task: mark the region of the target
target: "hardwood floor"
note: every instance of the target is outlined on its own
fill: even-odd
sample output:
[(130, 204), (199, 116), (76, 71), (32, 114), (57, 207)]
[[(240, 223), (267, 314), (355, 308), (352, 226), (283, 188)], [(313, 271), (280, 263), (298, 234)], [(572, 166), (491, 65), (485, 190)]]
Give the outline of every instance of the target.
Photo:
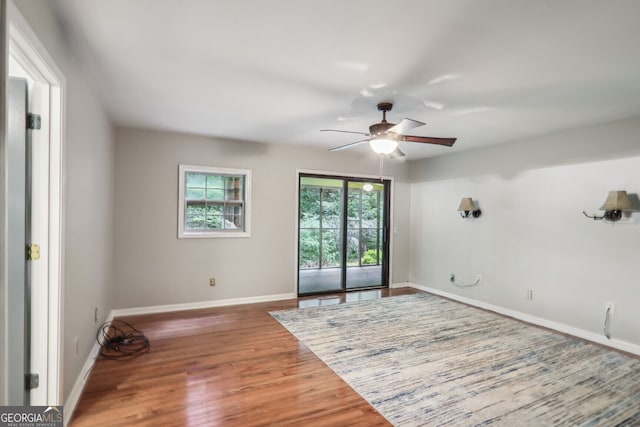
[[(145, 333), (153, 346), (150, 352), (129, 361), (97, 360), (70, 424), (74, 426), (246, 426), (269, 425), (340, 426), (388, 426), (388, 422), (338, 376), (268, 314), (269, 311), (286, 309), (345, 299), (341, 296), (311, 298), (139, 316), (123, 318)], [(419, 292), (409, 288), (381, 290), (381, 297)]]

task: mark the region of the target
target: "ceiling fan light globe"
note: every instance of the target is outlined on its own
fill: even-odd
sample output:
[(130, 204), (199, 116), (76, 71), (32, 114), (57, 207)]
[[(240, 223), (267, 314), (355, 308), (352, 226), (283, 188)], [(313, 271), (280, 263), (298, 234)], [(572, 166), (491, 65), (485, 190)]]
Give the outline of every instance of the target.
[(372, 150), (378, 154), (389, 154), (395, 150), (398, 145), (398, 142), (390, 139), (382, 138), (374, 138), (369, 141)]

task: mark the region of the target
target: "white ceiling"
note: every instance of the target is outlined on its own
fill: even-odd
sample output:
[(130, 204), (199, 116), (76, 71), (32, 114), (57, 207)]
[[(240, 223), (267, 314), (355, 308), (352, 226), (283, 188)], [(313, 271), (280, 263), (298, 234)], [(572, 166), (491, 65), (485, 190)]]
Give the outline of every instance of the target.
[(324, 127), (367, 132), (369, 125), (382, 119), (375, 105), (382, 100), (396, 103), (388, 118), (393, 123), (406, 116), (428, 123), (409, 133), (425, 136), (459, 137), (454, 148), (402, 143), (402, 148), (412, 160), (640, 114), (640, 1), (634, 0), (293, 0), (55, 0), (53, 4), (83, 63), (95, 81), (113, 122), (119, 125), (169, 130), (261, 142), (305, 145), (328, 148), (356, 141), (359, 135), (319, 132)]

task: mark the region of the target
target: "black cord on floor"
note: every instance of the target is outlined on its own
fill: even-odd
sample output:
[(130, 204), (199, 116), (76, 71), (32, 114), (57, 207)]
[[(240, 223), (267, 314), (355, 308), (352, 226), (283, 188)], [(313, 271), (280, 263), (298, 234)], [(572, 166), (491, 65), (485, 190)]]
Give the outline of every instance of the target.
[(139, 330), (126, 321), (116, 319), (110, 322), (106, 322), (98, 329), (96, 338), (100, 348), (100, 356), (107, 359), (122, 360), (128, 360), (136, 357), (149, 351), (151, 347), (148, 338)]
[(603, 332), (606, 338), (610, 340), (609, 325), (610, 319), (610, 315), (611, 307), (607, 307), (606, 311), (604, 324), (603, 328)]

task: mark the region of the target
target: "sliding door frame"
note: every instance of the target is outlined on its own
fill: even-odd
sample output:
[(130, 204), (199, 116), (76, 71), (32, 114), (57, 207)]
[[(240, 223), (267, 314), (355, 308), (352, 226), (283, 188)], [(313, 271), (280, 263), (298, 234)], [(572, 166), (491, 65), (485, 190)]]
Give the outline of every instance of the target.
[[(390, 287), (392, 283), (393, 263), (394, 231), (394, 190), (395, 188), (393, 176), (383, 176), (340, 172), (302, 169), (296, 169), (295, 202), (294, 257), (294, 294), (299, 296), (299, 251), (300, 191), (300, 181), (301, 175), (309, 175), (330, 178), (338, 178), (369, 181), (376, 181), (381, 179), (389, 182), (389, 190), (388, 203), (386, 207), (388, 218), (388, 228), (386, 234), (388, 241), (388, 253), (383, 255), (387, 258), (387, 262), (383, 264), (383, 274), (388, 283), (380, 288)], [(362, 290), (368, 288), (358, 288), (348, 289), (335, 290), (335, 292), (345, 292)], [(343, 249), (342, 259), (345, 263), (346, 254)], [(346, 222), (343, 226), (343, 233), (346, 227)], [(344, 194), (345, 201), (348, 194)], [(344, 276), (341, 283), (345, 283)], [(343, 266), (343, 275), (346, 270)]]

